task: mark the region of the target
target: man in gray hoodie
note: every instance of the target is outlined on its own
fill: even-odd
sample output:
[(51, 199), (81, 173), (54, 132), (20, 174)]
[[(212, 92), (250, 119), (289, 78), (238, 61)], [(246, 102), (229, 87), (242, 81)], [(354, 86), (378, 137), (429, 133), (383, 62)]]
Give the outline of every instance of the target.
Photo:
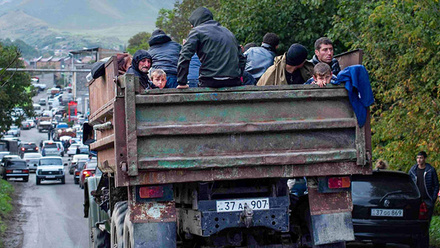
[(244, 70), (246, 60), (241, 51), (241, 49), (234, 35), (226, 28), (222, 26), (216, 21), (214, 21), (211, 11), (203, 7), (198, 7), (191, 15), (189, 20), (193, 27), (188, 36), (186, 42), (182, 48), (179, 59), (177, 76), (179, 86), (176, 88), (187, 88), (187, 78), (190, 60), (196, 52), (201, 62), (199, 74), (199, 86), (216, 88), (238, 86), (242, 85), (240, 78)]

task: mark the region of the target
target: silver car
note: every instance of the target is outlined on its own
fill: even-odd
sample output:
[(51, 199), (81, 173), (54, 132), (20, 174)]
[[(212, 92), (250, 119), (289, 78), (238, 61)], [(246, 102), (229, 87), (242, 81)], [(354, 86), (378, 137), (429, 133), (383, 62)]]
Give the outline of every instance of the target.
[(43, 156), (39, 153), (25, 153), (23, 156), (23, 160), (25, 160), (27, 165), (29, 169), (29, 171), (36, 171), (39, 161), (39, 159)]

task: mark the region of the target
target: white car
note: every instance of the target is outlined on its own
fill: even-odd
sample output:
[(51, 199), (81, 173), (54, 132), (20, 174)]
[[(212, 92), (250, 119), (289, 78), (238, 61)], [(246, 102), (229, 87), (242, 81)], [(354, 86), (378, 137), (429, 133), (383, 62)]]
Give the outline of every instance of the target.
[(43, 145), (41, 151), (42, 155), (45, 156), (61, 156), (61, 150), (58, 144), (51, 140), (45, 140), (47, 141), (43, 141)]
[(39, 161), (39, 159), (43, 156), (39, 153), (24, 153), (23, 158), (23, 160), (25, 160), (27, 165), (29, 169), (29, 171), (36, 171)]
[(82, 145), (78, 143), (73, 143), (75, 144), (71, 144), (68, 149), (67, 152), (68, 156), (72, 156), (76, 154), (77, 154), (77, 148)]
[(65, 184), (65, 180), (64, 167), (63, 162), (61, 157), (57, 156), (46, 156), (48, 157), (44, 157), (40, 158), (39, 163), (37, 167), (36, 174), (36, 185), (40, 185), (41, 181), (50, 180), (56, 180), (61, 181), (61, 184)]

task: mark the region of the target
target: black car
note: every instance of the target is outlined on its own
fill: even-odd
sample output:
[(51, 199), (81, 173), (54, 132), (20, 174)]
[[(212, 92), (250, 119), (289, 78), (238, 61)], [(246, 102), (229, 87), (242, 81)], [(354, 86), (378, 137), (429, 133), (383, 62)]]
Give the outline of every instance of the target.
[(27, 142), (25, 143), (21, 143), (19, 147), (19, 153), (20, 157), (23, 157), (23, 154), (26, 153), (31, 153), (29, 152), (35, 153), (39, 152), (39, 149), (35, 142)]
[(5, 162), (5, 163), (1, 165), (0, 170), (0, 174), (2, 177), (2, 179), (6, 180), (9, 178), (22, 178), (24, 182), (28, 182), (29, 174), (29, 170), (25, 161), (21, 159), (10, 159), (6, 161)]
[(352, 178), (352, 192), (353, 208), (352, 215), (354, 231), (356, 240), (362, 242), (371, 242), (378, 246), (385, 246), (386, 243), (395, 243), (408, 244), (412, 247), (426, 247), (426, 242), (428, 238), (429, 224), (427, 218), (427, 211), (425, 203), (422, 202), (419, 190), (408, 174), (402, 172), (388, 171), (373, 171), (373, 175), (354, 175)]

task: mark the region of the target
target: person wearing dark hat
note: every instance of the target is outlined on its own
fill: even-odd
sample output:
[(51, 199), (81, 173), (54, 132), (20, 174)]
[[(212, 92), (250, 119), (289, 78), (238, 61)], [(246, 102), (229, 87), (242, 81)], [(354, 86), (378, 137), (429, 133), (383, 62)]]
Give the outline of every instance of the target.
[(281, 85), (300, 84), (304, 84), (309, 78), (313, 76), (313, 67), (312, 63), (306, 60), (307, 56), (307, 49), (300, 44), (295, 44), (291, 45), (289, 49), (284, 55), (275, 57), (273, 65), (269, 67), (266, 71), (261, 77), (257, 84), (258, 86), (273, 85)]
[(149, 42), (150, 48), (148, 51), (152, 58), (152, 69), (162, 69), (166, 73), (167, 77), (167, 82), (165, 88), (176, 88), (177, 84), (177, 65), (181, 48), (180, 44), (172, 40), (162, 29), (157, 29), (151, 33), (152, 35), (148, 42)]
[(317, 40), (316, 40), (314, 45), (315, 47), (315, 54), (312, 59), (311, 62), (315, 65), (321, 62), (328, 64), (331, 68), (334, 75), (337, 76), (340, 71), (341, 71), (339, 63), (334, 57), (333, 43), (329, 38), (325, 37), (322, 37)]
[(154, 86), (149, 80), (148, 72), (151, 67), (151, 62), (152, 58), (150, 54), (145, 50), (140, 50), (136, 51), (133, 57), (131, 66), (128, 69), (126, 73), (134, 74), (135, 75), (139, 77), (139, 79), (140, 83), (143, 88), (148, 89), (155, 88)]
[(201, 63), (199, 74), (199, 87), (210, 87), (214, 88), (238, 86), (242, 85), (240, 78), (242, 75), (246, 61), (244, 56), (242, 55), (241, 48), (234, 35), (226, 28), (222, 26), (216, 21), (213, 20), (213, 15), (208, 8), (200, 7), (193, 11), (189, 18), (192, 28), (181, 51), (178, 64), (178, 73), (177, 73), (179, 88), (188, 88), (187, 77), (192, 56), (197, 53)]
[(276, 34), (272, 33), (266, 33), (263, 39), (262, 45), (259, 47), (252, 47), (247, 50), (244, 54), (247, 59), (245, 71), (249, 72), (258, 82), (259, 79), (264, 73), (273, 63), (279, 43), (279, 38)]

